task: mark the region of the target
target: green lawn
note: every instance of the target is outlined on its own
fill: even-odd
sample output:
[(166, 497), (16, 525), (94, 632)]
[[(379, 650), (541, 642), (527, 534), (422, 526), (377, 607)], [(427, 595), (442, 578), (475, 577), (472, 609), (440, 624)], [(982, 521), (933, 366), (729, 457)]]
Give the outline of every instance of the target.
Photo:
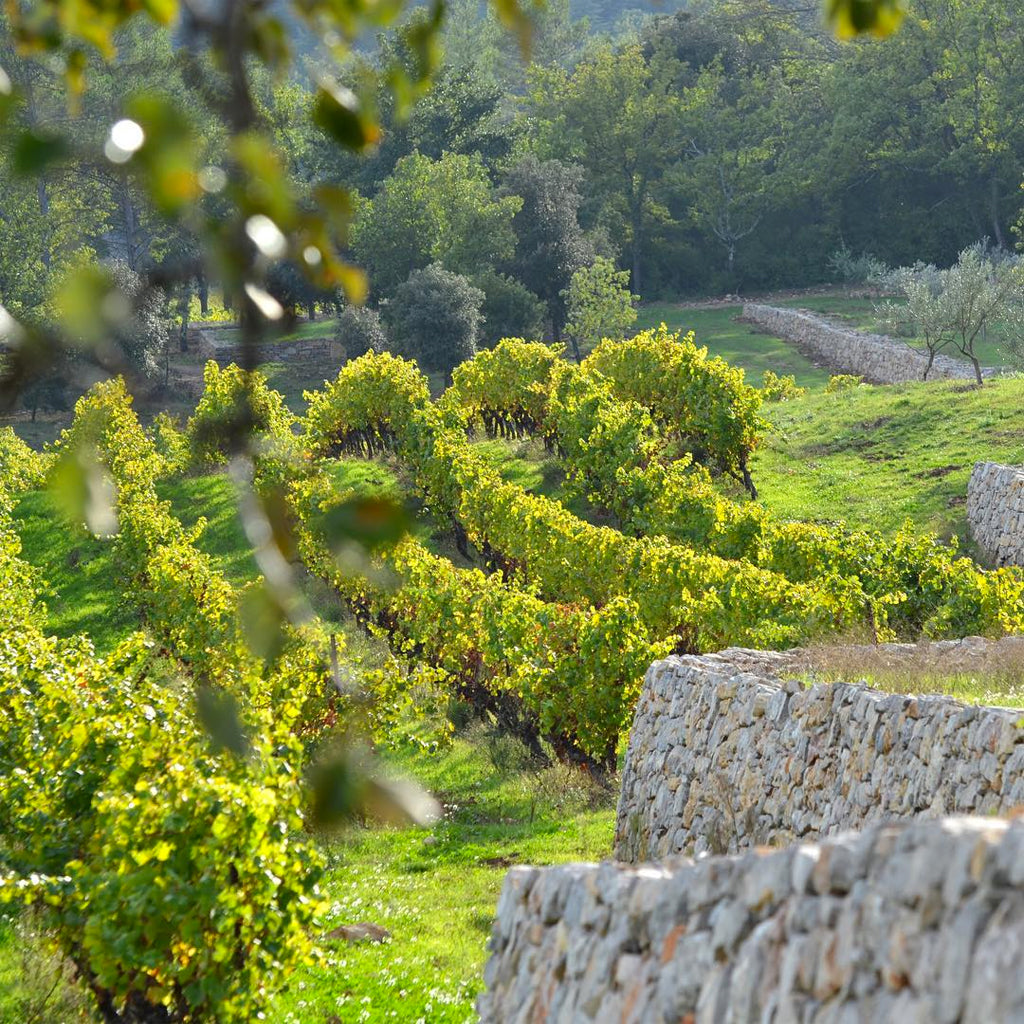
[(1024, 462), (1024, 377), (994, 380), (979, 388), (958, 382), (915, 383), (877, 387), (865, 386), (836, 395), (815, 394), (767, 408), (776, 429), (754, 458), (752, 471), (765, 505), (786, 518), (828, 521), (843, 519), (852, 525), (874, 527), (891, 534), (908, 518), (918, 531), (934, 531), (944, 536), (965, 533), (964, 507), (968, 480), (975, 460), (991, 460), (1015, 464)]

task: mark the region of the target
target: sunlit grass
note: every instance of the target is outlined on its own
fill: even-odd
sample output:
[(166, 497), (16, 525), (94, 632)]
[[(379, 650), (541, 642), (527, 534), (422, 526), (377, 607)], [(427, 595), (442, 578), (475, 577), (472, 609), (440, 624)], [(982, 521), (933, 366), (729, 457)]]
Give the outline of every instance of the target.
[(1013, 464), (1024, 463), (1024, 377), (992, 380), (979, 388), (960, 382), (911, 383), (878, 387), (866, 386), (835, 395), (814, 394), (768, 408), (776, 429), (754, 458), (752, 471), (764, 504), (784, 518), (824, 521), (845, 520), (852, 525), (876, 528), (892, 534), (909, 518), (917, 531), (964, 536), (966, 532), (965, 504), (968, 479), (976, 460), (991, 460)]
[(359, 828), (325, 846), (331, 862), (325, 885), (330, 910), (319, 926), (322, 936), (340, 925), (367, 921), (387, 927), (393, 937), (382, 945), (321, 942), (328, 964), (302, 972), (278, 1003), (281, 1020), (297, 1024), (330, 1019), (333, 1013), (345, 1021), (474, 1021), (473, 1001), (482, 988), (483, 965), (497, 898), (508, 866), (514, 863), (547, 864), (609, 857), (614, 826), (614, 787), (599, 787), (576, 769), (531, 765), (524, 748), (511, 739), (493, 736), (478, 724), (439, 755), (399, 751), (386, 756), (391, 767), (416, 777), (444, 800), (445, 819), (430, 830)]

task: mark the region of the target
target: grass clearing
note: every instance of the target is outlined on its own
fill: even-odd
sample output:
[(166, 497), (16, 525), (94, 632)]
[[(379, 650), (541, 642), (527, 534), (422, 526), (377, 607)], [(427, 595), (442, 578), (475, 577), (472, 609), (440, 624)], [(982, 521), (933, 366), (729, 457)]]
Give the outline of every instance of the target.
[(965, 510), (967, 484), (974, 462), (982, 458), (1016, 465), (1024, 461), (1024, 376), (992, 380), (979, 388), (962, 382), (934, 382), (862, 387), (838, 394), (810, 393), (803, 398), (767, 407), (775, 428), (753, 460), (752, 472), (764, 504), (784, 518), (831, 522), (844, 519), (851, 526), (875, 528), (892, 535), (908, 518), (919, 532), (932, 531), (944, 537), (966, 535)]

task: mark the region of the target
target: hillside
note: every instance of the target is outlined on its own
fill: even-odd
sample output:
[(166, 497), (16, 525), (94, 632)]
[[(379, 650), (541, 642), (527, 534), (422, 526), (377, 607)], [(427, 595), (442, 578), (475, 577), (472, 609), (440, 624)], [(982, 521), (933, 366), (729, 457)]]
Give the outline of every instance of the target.
[(1024, 463), (1024, 377), (994, 380), (980, 389), (953, 381), (862, 388), (836, 395), (817, 393), (775, 407), (770, 414), (775, 429), (754, 462), (763, 500), (782, 516), (819, 521), (847, 520), (852, 525), (869, 526), (891, 534), (908, 518), (918, 531), (965, 537), (964, 509), (967, 484), (974, 461), (989, 460), (1014, 464)]

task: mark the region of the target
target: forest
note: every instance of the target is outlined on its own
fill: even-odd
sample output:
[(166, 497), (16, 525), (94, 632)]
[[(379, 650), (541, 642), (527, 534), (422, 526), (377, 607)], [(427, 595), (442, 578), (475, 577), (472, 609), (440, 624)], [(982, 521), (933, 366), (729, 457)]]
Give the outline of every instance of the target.
[[(300, 204), (325, 186), (350, 190), (354, 218), (344, 251), (369, 273), (374, 301), (390, 297), (410, 272), (436, 261), (485, 292), (492, 338), (528, 333), (539, 314), (560, 331), (561, 295), (575, 269), (601, 254), (630, 272), (631, 291), (649, 300), (805, 286), (835, 279), (830, 259), (842, 249), (895, 265), (952, 262), (964, 246), (983, 238), (1012, 249), (1021, 212), (1022, 96), (1024, 73), (1019, 19), (1003, 0), (970, 3), (915, 4), (898, 32), (883, 40), (838, 42), (815, 10), (768, 3), (708, 3), (673, 12), (591, 10), (554, 2), (536, 16), (528, 65), (477, 4), (455, 5), (441, 30), (435, 85), (407, 118), (399, 116), (381, 70), (419, 59), (393, 32), (346, 60), (338, 82), (357, 91), (379, 120), (380, 143), (364, 156), (339, 148), (310, 118), (324, 55), (313, 47), (298, 54), (291, 74), (253, 68), (254, 113), (273, 139)], [(112, 117), (135, 92), (189, 97), (192, 67), (178, 33), (139, 23), (121, 30), (113, 64), (83, 53), (89, 84), (75, 116), (69, 119), (61, 67), (16, 54), (9, 31), (0, 36), (0, 66), (26, 99), (13, 116), (30, 134), (0, 165), (4, 199), (0, 228), (0, 301), (13, 313), (46, 310), (68, 269), (95, 259), (120, 260), (133, 271), (189, 259), (197, 242), (179, 228), (172, 232), (132, 177), (102, 155)], [(196, 160), (214, 167), (226, 143), (218, 116), (195, 97), (183, 107)], [(18, 165), (54, 156), (46, 143), (58, 131), (77, 158), (53, 161), (32, 181), (18, 173)], [(303, 291), (302, 277), (284, 262), (274, 273), (279, 295), (290, 303), (318, 301)], [(212, 215), (224, 197), (212, 189), (201, 200)]]

